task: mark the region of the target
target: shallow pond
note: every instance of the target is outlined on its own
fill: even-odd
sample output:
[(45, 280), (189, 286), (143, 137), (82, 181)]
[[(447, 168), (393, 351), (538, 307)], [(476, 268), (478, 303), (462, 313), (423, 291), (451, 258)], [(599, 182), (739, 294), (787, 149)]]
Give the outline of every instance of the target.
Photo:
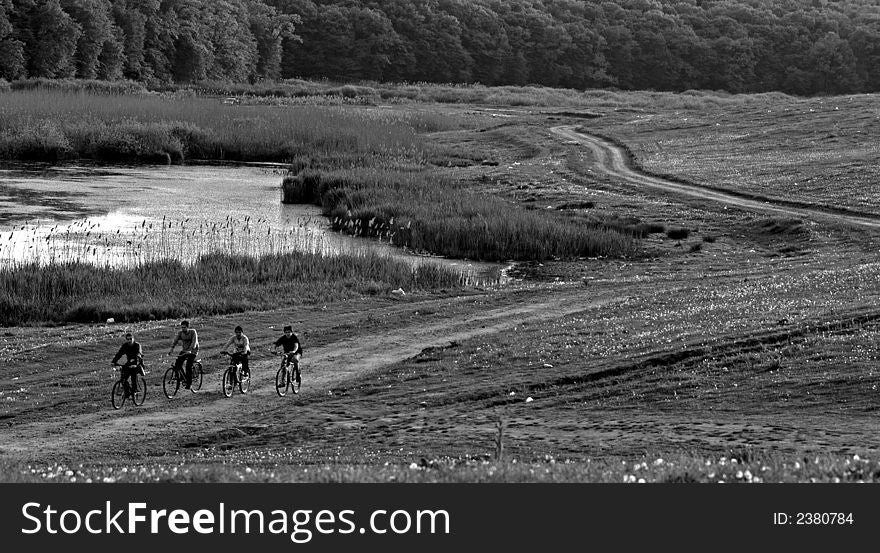
[(375, 252), (406, 260), (413, 264), (438, 263), (456, 268), (471, 283), (488, 283), (499, 280), (501, 266), (413, 255), (386, 242), (333, 232), (317, 206), (281, 204), (280, 185), (285, 169), (275, 165), (98, 167), (77, 165), (51, 166), (22, 166), (0, 167), (0, 264), (64, 262), (74, 260), (121, 266), (172, 257), (187, 262), (212, 251), (256, 255), (296, 250), (329, 254)]

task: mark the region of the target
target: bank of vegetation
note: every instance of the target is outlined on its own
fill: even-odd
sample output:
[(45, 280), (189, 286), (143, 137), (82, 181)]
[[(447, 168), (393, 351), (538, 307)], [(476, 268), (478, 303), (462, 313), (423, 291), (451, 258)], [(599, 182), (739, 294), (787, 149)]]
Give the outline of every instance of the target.
[(355, 235), (378, 237), (407, 248), (451, 257), (492, 261), (614, 256), (630, 254), (635, 251), (634, 229), (611, 226), (603, 222), (578, 219), (562, 213), (531, 210), (495, 197), (475, 192), (448, 178), (429, 171), (400, 171), (377, 168), (322, 170), (304, 167), (297, 175), (285, 178), (282, 184), (283, 200), (289, 203), (313, 203), (320, 206), (335, 229)]
[(338, 300), (364, 295), (385, 294), (397, 288), (413, 291), (428, 291), (453, 288), (463, 285), (463, 276), (453, 269), (425, 263), (412, 268), (408, 262), (366, 252), (328, 256), (317, 254), (292, 252), (283, 254), (254, 257), (224, 254), (211, 254), (200, 257), (194, 265), (172, 260), (145, 263), (136, 267), (120, 269), (80, 262), (43, 265), (31, 264), (0, 268), (0, 327), (47, 322), (102, 322), (109, 318), (122, 322), (230, 313)]

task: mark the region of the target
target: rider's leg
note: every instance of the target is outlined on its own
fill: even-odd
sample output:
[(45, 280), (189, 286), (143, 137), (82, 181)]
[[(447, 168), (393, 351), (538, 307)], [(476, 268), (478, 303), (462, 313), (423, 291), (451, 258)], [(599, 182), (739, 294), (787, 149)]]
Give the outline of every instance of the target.
[(129, 370), (129, 366), (126, 364), (121, 366), (121, 379), (123, 384), (123, 388), (125, 396), (129, 396), (133, 394), (129, 378), (131, 374)]
[(186, 388), (190, 388), (191, 386), (193, 375), (193, 364), (196, 358), (195, 354), (186, 354), (186, 370), (185, 374), (186, 384)]
[(302, 356), (298, 353), (291, 356), (292, 360), (292, 364), (294, 369), (295, 378), (299, 381), (301, 378), (299, 364), (301, 357)]
[(245, 377), (250, 377), (249, 362), (248, 364), (249, 359), (249, 355), (246, 353), (240, 356), (239, 359), (242, 364), (243, 373)]
[(131, 364), (127, 364), (126, 368), (128, 371), (131, 382), (131, 387), (132, 395), (138, 391), (137, 384), (137, 380), (138, 368), (136, 362)]

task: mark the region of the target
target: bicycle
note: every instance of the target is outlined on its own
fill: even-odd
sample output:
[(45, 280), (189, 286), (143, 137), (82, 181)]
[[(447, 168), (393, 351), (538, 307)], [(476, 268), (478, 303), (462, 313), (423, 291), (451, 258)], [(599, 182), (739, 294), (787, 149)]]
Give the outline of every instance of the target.
[(243, 369), (242, 363), (235, 360), (234, 355), (227, 352), (221, 354), (230, 356), (230, 362), (222, 377), (222, 387), (224, 395), (228, 398), (232, 397), (235, 386), (238, 385), (240, 393), (245, 394), (249, 391), (250, 375), (245, 375)]
[[(164, 394), (168, 399), (172, 399), (177, 393), (182, 382), (186, 383), (186, 371), (185, 362), (178, 362), (181, 355), (180, 354), (166, 371), (163, 378), (163, 390)], [(194, 359), (192, 370), (192, 380), (190, 385), (190, 389), (193, 393), (197, 393), (201, 389), (204, 372), (200, 359)]]
[[(298, 394), (301, 388), (301, 371), (298, 363), (290, 360), (293, 354), (282, 353), (281, 365), (276, 374), (275, 383), (276, 394), (280, 397), (284, 397), (289, 389), (295, 394)], [(295, 377), (292, 377), (291, 364), (295, 369)]]
[[(124, 404), (126, 399), (131, 397), (133, 402), (136, 406), (140, 406), (144, 404), (146, 393), (146, 381), (140, 370), (135, 373), (137, 390), (133, 394), (130, 388), (129, 380), (122, 370), (119, 370), (120, 375), (111, 388), (111, 403), (114, 409), (119, 410)], [(138, 363), (138, 369), (143, 369), (143, 365)], [(116, 372), (118, 370), (115, 366), (112, 371)]]

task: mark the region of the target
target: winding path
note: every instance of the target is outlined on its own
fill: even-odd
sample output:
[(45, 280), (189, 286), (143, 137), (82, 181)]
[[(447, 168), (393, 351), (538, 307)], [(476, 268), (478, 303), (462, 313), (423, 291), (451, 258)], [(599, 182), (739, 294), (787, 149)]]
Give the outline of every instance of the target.
[(634, 167), (626, 151), (621, 147), (608, 140), (595, 136), (577, 132), (574, 126), (558, 126), (550, 129), (553, 134), (587, 147), (592, 151), (596, 158), (596, 168), (607, 175), (636, 186), (700, 199), (713, 201), (742, 208), (748, 210), (767, 212), (810, 219), (832, 220), (856, 226), (876, 229), (880, 227), (880, 215), (858, 214), (841, 210), (825, 210), (818, 206), (810, 207), (797, 205), (793, 202), (769, 198), (763, 199), (750, 198), (732, 191), (728, 192), (694, 184), (673, 181), (650, 175), (640, 171)]
[[(266, 410), (276, 408), (280, 402), (287, 402), (295, 410), (296, 398), (275, 398), (274, 379), (278, 358), (264, 356), (250, 362), (255, 375), (251, 393), (243, 396), (236, 391), (231, 400), (224, 398), (219, 392), (219, 379), (223, 369), (222, 364), (205, 375), (203, 391), (195, 396), (181, 389), (176, 400), (166, 400), (159, 385), (166, 366), (157, 361), (155, 371), (148, 375), (148, 397), (145, 405), (136, 409), (127, 404), (121, 411), (109, 411), (109, 401), (102, 401), (96, 408), (77, 413), (69, 411), (69, 403), (57, 399), (37, 409), (39, 419), (0, 427), (0, 453), (53, 458), (92, 458), (99, 451), (113, 451), (119, 444), (119, 437), (134, 433), (139, 441), (160, 440), (171, 433), (179, 433), (181, 421), (186, 421), (187, 433), (198, 435), (236, 426), (242, 421), (264, 420)], [(566, 316), (595, 310), (624, 301), (628, 298), (617, 290), (586, 298), (580, 286), (565, 291), (547, 294), (535, 301), (523, 303), (513, 300), (493, 307), (477, 308), (466, 313), (443, 313), (442, 305), (473, 302), (473, 297), (429, 300), (392, 307), (390, 313), (398, 318), (410, 309), (441, 310), (435, 315), (428, 315), (397, 327), (355, 332), (353, 337), (308, 349), (304, 364), (304, 395), (326, 394), (336, 383), (417, 355), (424, 349), (507, 331), (526, 323), (540, 323)], [(39, 372), (18, 381), (31, 388), (47, 388), (57, 379), (75, 382), (82, 379), (83, 368), (96, 366), (99, 362), (67, 347), (67, 354), (52, 351), (50, 358), (66, 354), (72, 366), (62, 374)], [(252, 326), (266, 328), (272, 320), (286, 320), (280, 312), (252, 313)], [(164, 346), (174, 328), (139, 334)], [(251, 343), (269, 341), (269, 336), (253, 333)], [(111, 345), (89, 346), (88, 351), (110, 351)], [(75, 396), (83, 397), (83, 389), (71, 388)], [(212, 324), (219, 327), (224, 317), (217, 317)], [(101, 390), (109, 389), (109, 380), (100, 384)], [(151, 344), (151, 352), (161, 347)], [(347, 317), (340, 315), (337, 324)]]

